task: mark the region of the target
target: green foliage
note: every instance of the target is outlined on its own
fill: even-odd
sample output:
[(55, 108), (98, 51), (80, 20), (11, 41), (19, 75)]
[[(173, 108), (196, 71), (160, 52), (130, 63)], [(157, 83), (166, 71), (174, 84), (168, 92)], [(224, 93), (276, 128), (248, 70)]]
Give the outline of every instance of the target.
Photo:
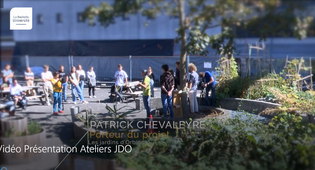
[(242, 92), (241, 90), (242, 82), (239, 81), (242, 80), (239, 76), (237, 71), (237, 64), (233, 56), (229, 59), (225, 57), (221, 57), (219, 61), (219, 65), (220, 66), (216, 67), (216, 71), (220, 73), (220, 75), (216, 77), (216, 81), (220, 82), (216, 85), (216, 97), (219, 99), (230, 97), (240, 96)]
[[(275, 0), (276, 1), (258, 0), (217, 0), (213, 2), (204, 0), (175, 0), (171, 1), (165, 0), (120, 0), (112, 2), (103, 2), (98, 6), (92, 5), (86, 8), (83, 14), (83, 21), (88, 20), (90, 25), (95, 25), (95, 19), (98, 18), (98, 22), (106, 27), (114, 24), (117, 17), (123, 17), (131, 14), (134, 15), (139, 13), (150, 18), (155, 18), (162, 14), (173, 16), (177, 16), (179, 21), (179, 27), (177, 30), (178, 35), (177, 40), (185, 44), (185, 53), (197, 54), (204, 55), (208, 53), (206, 47), (212, 45), (212, 48), (217, 50), (220, 55), (232, 55), (234, 51), (235, 47), (233, 46), (234, 36), (232, 29), (236, 27), (241, 27), (250, 30), (260, 30), (255, 34), (265, 40), (267, 36), (280, 34), (284, 36), (288, 34), (294, 35), (300, 39), (307, 37), (307, 32), (312, 22), (312, 17), (305, 15), (297, 15), (307, 10), (304, 6), (297, 2), (293, 1), (289, 3), (285, 1)], [(212, 36), (208, 35), (208, 30), (215, 27), (223, 27), (222, 33)], [(280, 5), (286, 5), (285, 11)], [(282, 30), (286, 30), (284, 35)], [(180, 56), (184, 56), (183, 52)]]
[(247, 79), (247, 86), (242, 89), (244, 93), (240, 97), (248, 99), (254, 99), (265, 98), (267, 102), (268, 101), (275, 101), (275, 97), (274, 96), (268, 89), (268, 87), (275, 87), (281, 89), (287, 89), (290, 87), (285, 83), (285, 79), (277, 74), (268, 74), (262, 79), (260, 79), (260, 81), (254, 79), (246, 78), (242, 78), (246, 81)]
[(4, 137), (14, 137), (14, 127), (11, 127), (10, 130), (6, 131), (4, 135)]
[(120, 108), (117, 108), (117, 104), (114, 104), (113, 107), (110, 107), (110, 106), (106, 104), (106, 108), (105, 106), (106, 109), (109, 113), (112, 118), (124, 118), (129, 114), (133, 112), (134, 111), (129, 111), (121, 113), (120, 111), (125, 108), (127, 108), (127, 106), (124, 106)]
[(306, 169), (315, 169), (315, 146), (313, 142), (315, 127), (313, 124), (303, 124), (300, 117), (285, 115), (274, 118), (269, 125), (265, 125), (253, 117), (243, 121), (239, 116), (234, 119), (211, 119), (207, 120), (206, 129), (190, 129), (180, 130), (178, 136), (173, 138), (159, 140), (149, 139), (146, 143), (138, 145), (131, 154), (118, 154), (117, 157), (120, 163), (127, 168), (136, 169), (207, 169), (238, 170), (246, 169), (261, 170), (266, 169), (270, 170), (287, 169), (295, 170)]
[(37, 122), (33, 121), (29, 123), (28, 126), (28, 135), (31, 135), (36, 134), (41, 132), (41, 125)]
[(15, 128), (13, 127), (11, 127), (11, 129), (5, 132), (4, 137), (10, 138), (13, 137), (17, 137), (31, 135), (35, 134), (40, 133), (42, 129), (41, 130), (41, 126), (38, 122), (32, 121), (29, 123), (28, 123), (27, 127), (27, 131), (22, 131), (15, 133), (13, 132), (15, 132)]
[(301, 91), (302, 83), (298, 83), (297, 80), (301, 79), (299, 71), (307, 71), (304, 65), (304, 59), (299, 60), (295, 59), (291, 61), (288, 61), (286, 66), (283, 71), (278, 74), (269, 74), (258, 80), (250, 77), (246, 77), (242, 78), (237, 75), (237, 64), (232, 57), (230, 64), (226, 64), (228, 60), (223, 57), (220, 61), (219, 67), (216, 68), (216, 71), (221, 73), (217, 79), (219, 83), (216, 88), (216, 95), (217, 99), (220, 99), (230, 97), (250, 99), (259, 99), (263, 98), (269, 102), (276, 102), (282, 104), (281, 110), (291, 113), (301, 112), (315, 114), (315, 93), (312, 91), (306, 91), (308, 92)]
[[(125, 119), (125, 117), (129, 114), (133, 113), (134, 112), (133, 110), (122, 112), (120, 111), (123, 109), (125, 109), (129, 107), (130, 106), (125, 106), (118, 108), (117, 107), (117, 103), (115, 103), (112, 107), (106, 104), (105, 107), (108, 112), (109, 116), (114, 119)], [(102, 117), (98, 117), (98, 115), (97, 111), (94, 113), (93, 114), (91, 107), (90, 110), (86, 109), (85, 111), (85, 115), (79, 114), (78, 113), (77, 118), (81, 121), (81, 123), (82, 121), (87, 128), (89, 124), (90, 126), (90, 121), (93, 120), (99, 119), (101, 118), (102, 120)]]

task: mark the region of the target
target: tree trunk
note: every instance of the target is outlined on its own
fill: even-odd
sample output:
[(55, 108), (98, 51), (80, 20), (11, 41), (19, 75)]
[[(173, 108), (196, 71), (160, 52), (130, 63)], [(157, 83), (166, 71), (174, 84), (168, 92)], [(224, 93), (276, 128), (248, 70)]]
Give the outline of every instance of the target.
[[(185, 77), (186, 73), (186, 54), (187, 56), (186, 49), (186, 32), (185, 17), (184, 6), (185, 0), (179, 0), (178, 3), (179, 11), (180, 23), (180, 29), (179, 33), (181, 38), (181, 42), (180, 59), (180, 89), (183, 91), (186, 83)], [(187, 118), (188, 116), (189, 110), (188, 112), (187, 97), (187, 93), (182, 93), (181, 96), (181, 105), (183, 113), (183, 116)]]

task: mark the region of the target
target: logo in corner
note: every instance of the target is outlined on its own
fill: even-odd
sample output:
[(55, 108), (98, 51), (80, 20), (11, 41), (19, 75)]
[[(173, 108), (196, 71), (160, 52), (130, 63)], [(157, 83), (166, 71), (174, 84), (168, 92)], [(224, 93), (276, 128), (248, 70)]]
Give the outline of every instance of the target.
[(32, 28), (32, 8), (30, 7), (15, 7), (10, 10), (10, 30), (31, 30)]
[(2, 167), (0, 170), (7, 170), (7, 168), (6, 167)]

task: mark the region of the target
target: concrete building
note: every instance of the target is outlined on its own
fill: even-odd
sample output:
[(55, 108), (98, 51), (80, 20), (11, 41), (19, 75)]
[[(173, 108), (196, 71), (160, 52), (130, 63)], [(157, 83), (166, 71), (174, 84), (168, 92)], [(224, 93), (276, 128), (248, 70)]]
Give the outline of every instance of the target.
[[(178, 19), (173, 17), (162, 15), (153, 20), (149, 18), (141, 16), (140, 14), (117, 18), (116, 23), (106, 28), (98, 23), (94, 26), (90, 26), (85, 22), (82, 21), (82, 13), (87, 6), (92, 5), (98, 5), (105, 0), (81, 1), (83, 0), (60, 0), (56, 1), (48, 0), (16, 0), (12, 1), (4, 1), (4, 7), (1, 11), (2, 20), (1, 45), (2, 50), (1, 54), (2, 66), (7, 63), (12, 61), (18, 72), (25, 68), (26, 65), (35, 66), (46, 64), (51, 65), (53, 69), (57, 69), (60, 64), (67, 66), (82, 63), (85, 69), (94, 64), (95, 69), (99, 78), (106, 78), (111, 77), (118, 63), (123, 63), (124, 67), (128, 74), (132, 74), (137, 78), (142, 76), (136, 74), (145, 66), (153, 66), (157, 73), (160, 74), (160, 63), (168, 63), (174, 69), (175, 61), (179, 59), (180, 49), (179, 44), (168, 44), (166, 48), (161, 46), (162, 42), (169, 40), (173, 41), (177, 36), (175, 31), (178, 27)], [(165, 56), (161, 53), (157, 53), (155, 57), (149, 56), (142, 55), (138, 56), (132, 54), (115, 57), (104, 54), (103, 56), (88, 56), (83, 52), (79, 54), (71, 52), (73, 48), (84, 47), (90, 47), (92, 43), (99, 41), (104, 41), (116, 43), (119, 41), (126, 44), (131, 41), (139, 41), (135, 49), (143, 50), (144, 48), (148, 48), (148, 44), (141, 45), (142, 41), (148, 40), (157, 42), (149, 45), (162, 50), (172, 48), (172, 54)], [(290, 57), (310, 57), (315, 58), (315, 38), (309, 38), (300, 41), (293, 37), (281, 38), (280, 37), (268, 38), (265, 43), (266, 47), (265, 56), (268, 60), (277, 59), (284, 59), (287, 55)], [(33, 29), (22, 31), (9, 31), (9, 16), (10, 10), (14, 7), (33, 7)], [(208, 70), (214, 70), (216, 62), (219, 57), (214, 50), (209, 48), (209, 55), (204, 57), (198, 56), (190, 56), (190, 61), (195, 62), (199, 71)], [(248, 44), (254, 44), (260, 40), (254, 37), (248, 37), (240, 35), (236, 42), (237, 51), (235, 57), (240, 59), (240, 68), (242, 67), (241, 60), (246, 60), (249, 56)], [(15, 44), (22, 44), (33, 43), (31, 46), (24, 46), (24, 49), (32, 46), (33, 50), (49, 50), (49, 46), (43, 45), (48, 43), (57, 44), (61, 48), (55, 51), (65, 50), (61, 55), (54, 56), (56, 53), (47, 54), (41, 53), (37, 55), (32, 55), (22, 50)], [(207, 31), (211, 35), (217, 34), (221, 32), (221, 27), (217, 27)], [(94, 47), (89, 50), (110, 51), (112, 47)], [(205, 62), (212, 63), (212, 68), (205, 68)], [(256, 53), (253, 49), (251, 56), (256, 57)], [(80, 42), (82, 46), (76, 46), (76, 42)], [(127, 50), (123, 48), (118, 50), (124, 51)], [(263, 56), (262, 51), (258, 55)], [(139, 43), (143, 48), (138, 47)], [(132, 61), (129, 55), (132, 55)]]

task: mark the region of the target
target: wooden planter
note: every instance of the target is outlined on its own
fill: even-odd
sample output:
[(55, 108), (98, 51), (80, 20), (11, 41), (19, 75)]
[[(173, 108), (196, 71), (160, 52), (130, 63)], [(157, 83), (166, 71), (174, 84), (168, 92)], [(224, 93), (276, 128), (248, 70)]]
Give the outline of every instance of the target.
[(2, 137), (0, 139), (0, 145), (4, 145), (4, 147), (14, 145), (14, 147), (20, 147), (22, 152), (18, 153), (6, 153), (0, 152), (0, 164), (5, 165), (16, 164), (20, 164), (29, 162), (37, 160), (37, 161), (41, 159), (43, 157), (42, 154), (36, 153), (24, 152), (24, 149), (25, 145), (29, 145), (30, 147), (34, 147), (35, 145), (38, 147), (42, 147), (46, 145), (46, 140), (45, 131), (43, 128), (40, 133), (32, 135), (26, 136), (14, 137), (10, 138)]
[(2, 136), (4, 137), (6, 133), (13, 136), (18, 136), (26, 133), (27, 131), (27, 118), (25, 117), (12, 116), (14, 117), (9, 117), (1, 119), (1, 125), (0, 136)]

